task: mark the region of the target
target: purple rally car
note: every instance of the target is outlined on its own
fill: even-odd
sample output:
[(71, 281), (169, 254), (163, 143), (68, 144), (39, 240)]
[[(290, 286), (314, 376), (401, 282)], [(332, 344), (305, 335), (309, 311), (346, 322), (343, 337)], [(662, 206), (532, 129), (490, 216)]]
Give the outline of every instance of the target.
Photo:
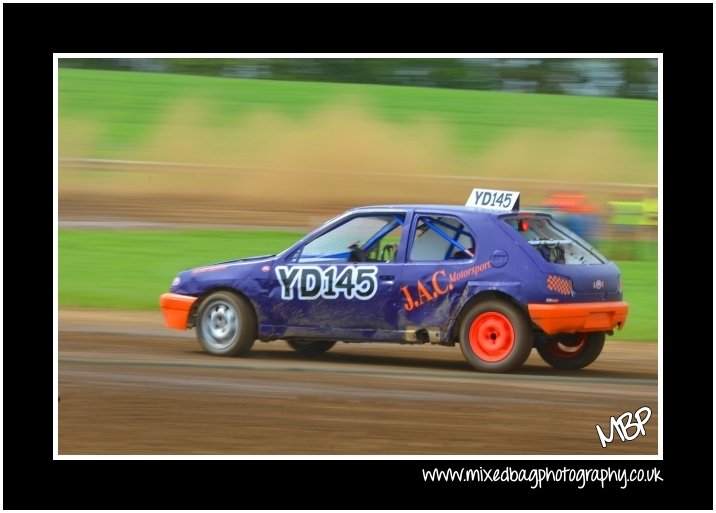
[(466, 206), (426, 205), (371, 206), (353, 209), (326, 223), (278, 255), (247, 258), (184, 271), (175, 278), (170, 291), (159, 299), (167, 327), (182, 329), (195, 328), (203, 349), (214, 355), (240, 355), (248, 353), (255, 341), (285, 340), (299, 353), (316, 354), (329, 350), (337, 341), (454, 345), (458, 342), (466, 359), (477, 371), (508, 372), (522, 366), (534, 346), (546, 362), (559, 369), (578, 369), (590, 364), (600, 355), (606, 335), (624, 326), (629, 308), (623, 300), (619, 270), (588, 243), (546, 215), (518, 210), (519, 193), (474, 189)]

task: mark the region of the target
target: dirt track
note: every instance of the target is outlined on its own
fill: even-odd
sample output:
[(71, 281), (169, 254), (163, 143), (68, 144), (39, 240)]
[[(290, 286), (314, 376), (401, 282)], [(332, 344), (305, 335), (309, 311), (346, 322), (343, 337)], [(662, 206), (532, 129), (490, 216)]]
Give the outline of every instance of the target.
[[(545, 365), (534, 351), (523, 370), (506, 376), (475, 373), (464, 361), (458, 348), (377, 344), (338, 344), (323, 357), (301, 358), (283, 342), (257, 343), (247, 358), (217, 358), (203, 353), (191, 333), (163, 329), (158, 313), (115, 313), (62, 310), (60, 314), (59, 353), (59, 455), (82, 454), (319, 454), (332, 455), (361, 454), (574, 455), (657, 454), (657, 345), (649, 343), (609, 342), (598, 362), (579, 372), (558, 372)], [(646, 427), (646, 435), (626, 443), (616, 438), (605, 450), (600, 446), (595, 425), (608, 429), (609, 418), (647, 405), (654, 412)]]

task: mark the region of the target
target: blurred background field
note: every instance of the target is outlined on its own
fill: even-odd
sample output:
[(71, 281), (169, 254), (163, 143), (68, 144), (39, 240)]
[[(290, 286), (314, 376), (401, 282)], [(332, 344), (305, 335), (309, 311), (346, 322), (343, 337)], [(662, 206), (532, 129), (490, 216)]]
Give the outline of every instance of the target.
[[(325, 130), (330, 142), (346, 144), (362, 140), (372, 142), (380, 136), (391, 135), (396, 139), (381, 146), (402, 145), (422, 156), (434, 153), (430, 163), (438, 169), (420, 166), (435, 174), (445, 166), (461, 174), (485, 173), (488, 169), (457, 168), (453, 158), (483, 155), (495, 150), (499, 140), (513, 142), (522, 130), (560, 145), (565, 158), (571, 156), (570, 146), (577, 143), (592, 147), (579, 137), (605, 131), (615, 151), (629, 152), (634, 160), (611, 167), (591, 165), (602, 174), (582, 178), (621, 180), (632, 170), (632, 181), (651, 184), (656, 160), (656, 103), (652, 100), (441, 89), (437, 88), (236, 79), (212, 77), (61, 68), (60, 73), (60, 112), (62, 153), (68, 155), (89, 154), (96, 157), (117, 158), (163, 156), (170, 158), (192, 151), (211, 163), (237, 164), (236, 157), (250, 160), (246, 164), (268, 164), (271, 156), (267, 150), (276, 150), (279, 144), (312, 137), (307, 128)], [(195, 148), (174, 147), (160, 143), (162, 134), (183, 135)], [(382, 163), (369, 159), (354, 166), (363, 171), (395, 171), (383, 168), (371, 168)], [(431, 149), (420, 148), (420, 135), (432, 143)], [(588, 162), (581, 158), (571, 163), (582, 169)], [(523, 177), (532, 178), (529, 169), (519, 170)], [(175, 126), (186, 120), (194, 121), (191, 126)], [(345, 130), (336, 134), (327, 129), (341, 127)], [(445, 163), (433, 160), (437, 157), (448, 157)], [(192, 140), (189, 136), (204, 136), (208, 139)], [(368, 157), (377, 148), (365, 148)], [(257, 128), (277, 130), (261, 132)], [(530, 169), (541, 163), (529, 163)], [(260, 141), (262, 148), (252, 147)], [(342, 157), (348, 162), (356, 158)]]
[[(462, 202), (473, 185), (521, 190), (524, 204), (540, 204), (552, 190), (588, 190), (594, 203), (604, 206), (609, 196), (641, 197), (655, 195), (657, 161), (656, 102), (651, 100), (440, 89), (435, 88), (232, 79), (228, 78), (94, 70), (59, 69), (59, 118), (60, 192), (70, 210), (96, 209), (99, 202), (131, 215), (133, 206), (141, 217), (167, 218), (167, 208), (186, 221), (197, 215), (215, 222), (239, 223), (243, 211), (262, 212), (266, 224), (277, 224), (276, 211), (296, 212), (305, 228), (307, 211), (339, 211), (354, 205), (390, 202)], [(142, 206), (137, 200), (152, 195), (159, 207)]]
[[(553, 194), (585, 194), (596, 222), (590, 238), (622, 267), (627, 297), (633, 308), (624, 339), (656, 340), (656, 228), (659, 214), (645, 200), (655, 205), (657, 193), (657, 103), (654, 95), (621, 93), (621, 97), (516, 92), (478, 90), (465, 82), (457, 88), (414, 86), (419, 74), (399, 85), (317, 82), (308, 75), (295, 80), (245, 79), (246, 73), (232, 71), (233, 76), (201, 76), (175, 73), (77, 68), (77, 62), (67, 62), (59, 68), (59, 285), (60, 305), (121, 308), (156, 308), (156, 299), (180, 269), (217, 261), (281, 250), (325, 220), (353, 206), (380, 203), (463, 203), (474, 186), (522, 191), (522, 205), (544, 206)], [(67, 229), (87, 221), (113, 223), (165, 223), (175, 231)], [(163, 69), (153, 61), (142, 70)]]

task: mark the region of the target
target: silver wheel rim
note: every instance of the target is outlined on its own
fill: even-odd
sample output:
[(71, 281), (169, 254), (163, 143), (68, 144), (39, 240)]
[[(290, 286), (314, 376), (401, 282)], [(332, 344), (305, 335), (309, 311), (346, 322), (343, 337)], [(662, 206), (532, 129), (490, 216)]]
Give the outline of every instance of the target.
[(581, 344), (574, 346), (570, 346), (557, 342), (556, 345), (559, 350), (565, 353), (575, 353), (579, 352), (582, 348), (583, 344)]
[(581, 336), (576, 344), (568, 345), (558, 341), (556, 344), (556, 346), (561, 352), (572, 355), (582, 351), (586, 343), (586, 336)]
[(202, 314), (201, 323), (202, 339), (210, 346), (215, 349), (220, 350), (228, 348), (234, 341), (239, 331), (239, 319), (236, 311), (232, 304), (225, 300), (215, 300), (209, 304)]

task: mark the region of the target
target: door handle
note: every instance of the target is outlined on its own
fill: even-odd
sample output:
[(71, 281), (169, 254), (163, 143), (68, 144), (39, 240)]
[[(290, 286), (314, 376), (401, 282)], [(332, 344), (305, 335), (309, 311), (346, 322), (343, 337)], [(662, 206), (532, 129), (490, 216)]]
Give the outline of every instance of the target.
[(380, 283), (385, 286), (393, 286), (395, 276), (391, 275), (380, 275), (379, 278)]

